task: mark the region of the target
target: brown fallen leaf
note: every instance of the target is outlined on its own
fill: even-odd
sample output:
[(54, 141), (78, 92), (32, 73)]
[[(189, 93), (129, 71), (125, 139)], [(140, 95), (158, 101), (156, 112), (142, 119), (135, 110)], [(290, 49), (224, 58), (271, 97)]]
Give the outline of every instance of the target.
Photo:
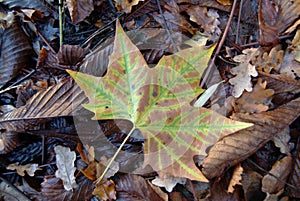
[(263, 83), (261, 78), (259, 78), (257, 82), (252, 91), (253, 92), (244, 92), (241, 97), (236, 100), (234, 107), (235, 112), (240, 113), (259, 113), (263, 111), (267, 111), (269, 108), (270, 103), (272, 95), (274, 94), (274, 90), (272, 89), (266, 89), (267, 82), (265, 80)]
[(265, 192), (272, 194), (274, 194), (278, 192), (283, 189), (290, 173), (292, 162), (292, 158), (291, 156), (287, 156), (283, 158), (275, 163), (269, 173), (271, 173), (270, 174), (265, 175), (262, 180), (262, 191)]
[(230, 6), (231, 5), (231, 1), (229, 0), (217, 0), (217, 2), (225, 6)]
[(118, 10), (118, 11), (128, 13), (132, 12), (131, 11), (133, 6), (137, 5), (140, 1), (145, 1), (143, 0), (115, 0), (115, 5)]
[(234, 169), (231, 180), (230, 180), (227, 191), (230, 193), (233, 193), (234, 189), (234, 186), (238, 185), (242, 185), (241, 181), (242, 179), (243, 169), (241, 165), (242, 164), (238, 164)]
[(255, 152), (267, 142), (271, 139), (279, 132), (280, 132), (288, 126), (299, 116), (300, 112), (300, 97), (283, 105), (272, 111), (262, 112), (258, 114), (253, 114), (249, 115), (243, 114), (235, 114), (234, 119), (246, 122), (254, 123), (254, 126), (238, 131), (232, 134), (226, 136), (222, 138), (211, 148), (209, 153), (207, 157), (203, 160), (202, 167), (202, 171), (205, 176), (209, 179), (220, 176), (225, 171), (230, 167), (244, 160)]
[(93, 194), (94, 195), (96, 195), (101, 199), (105, 201), (110, 200), (116, 200), (116, 196), (115, 183), (111, 180), (107, 180), (103, 183), (98, 184), (96, 188), (94, 189)]
[(205, 34), (209, 35), (209, 39), (213, 41), (216, 41), (219, 37), (221, 33), (221, 31), (219, 27), (218, 27), (220, 23), (218, 19), (219, 17), (217, 10), (211, 9), (207, 10), (209, 9), (206, 7), (201, 7), (197, 5), (190, 6), (186, 11), (189, 16), (190, 16), (190, 20), (196, 23), (204, 30), (204, 34)]
[(281, 45), (277, 45), (271, 49), (269, 53), (267, 52), (261, 53), (263, 54), (259, 56), (255, 62), (256, 69), (259, 71), (262, 71), (270, 74), (271, 70), (276, 70), (274, 71), (279, 72), (280, 65), (282, 64), (284, 57), (284, 52), (281, 47)]
[(126, 201), (133, 201), (131, 200), (140, 201), (162, 201), (167, 200), (160, 195), (165, 195), (162, 192), (158, 193), (153, 188), (151, 183), (146, 181), (143, 177), (137, 175), (129, 174), (125, 174), (127, 175), (122, 175), (116, 182), (115, 180), (116, 186), (117, 196), (119, 200)]
[(66, 0), (66, 3), (70, 13), (73, 23), (77, 24), (84, 20), (86, 17), (90, 15), (90, 14), (94, 9), (94, 7), (93, 0)]
[(21, 176), (25, 176), (25, 172), (27, 172), (28, 175), (32, 177), (33, 177), (36, 170), (41, 170), (41, 168), (38, 168), (38, 164), (32, 164), (20, 165), (17, 163), (13, 163), (15, 164), (9, 164), (6, 168), (10, 170), (16, 170), (19, 175)]
[(248, 92), (252, 91), (252, 89), (251, 76), (256, 77), (258, 74), (255, 67), (250, 61), (260, 53), (254, 48), (250, 48), (252, 49), (247, 49), (243, 50), (243, 54), (234, 57), (233, 60), (240, 63), (237, 67), (235, 67), (230, 70), (232, 74), (236, 75), (236, 76), (230, 79), (229, 82), (230, 84), (234, 85), (232, 95), (237, 98), (241, 96), (244, 90), (248, 91)]

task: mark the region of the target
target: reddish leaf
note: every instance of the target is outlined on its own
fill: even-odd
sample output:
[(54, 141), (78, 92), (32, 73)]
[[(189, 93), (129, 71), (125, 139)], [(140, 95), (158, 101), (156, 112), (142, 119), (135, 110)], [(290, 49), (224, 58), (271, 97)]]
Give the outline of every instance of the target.
[(94, 195), (96, 195), (101, 199), (105, 201), (108, 200), (115, 200), (116, 198), (115, 184), (114, 183), (112, 180), (108, 180), (103, 183), (98, 184), (96, 188), (94, 189), (93, 194)]
[(230, 135), (225, 136), (214, 145), (209, 152), (208, 157), (204, 159), (202, 166), (203, 166), (202, 171), (205, 176), (210, 179), (219, 176), (228, 168), (232, 166), (245, 159), (255, 152), (267, 142), (271, 139), (279, 132), (280, 132), (288, 126), (299, 116), (300, 112), (300, 98), (298, 98), (272, 111), (264, 112), (258, 114), (248, 115), (236, 115), (236, 119), (242, 121), (254, 123), (255, 125), (251, 127), (236, 132)]

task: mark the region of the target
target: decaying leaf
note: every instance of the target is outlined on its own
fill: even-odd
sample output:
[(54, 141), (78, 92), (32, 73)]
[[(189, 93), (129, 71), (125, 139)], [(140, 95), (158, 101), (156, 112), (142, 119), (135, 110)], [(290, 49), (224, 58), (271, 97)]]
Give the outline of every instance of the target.
[(233, 68), (229, 71), (235, 75), (237, 75), (235, 77), (230, 79), (229, 82), (230, 84), (234, 85), (232, 95), (237, 98), (241, 96), (244, 90), (250, 92), (252, 91), (251, 76), (256, 77), (258, 74), (256, 70), (254, 65), (249, 62), (252, 60), (256, 55), (257, 57), (257, 49), (254, 48), (248, 49), (243, 50), (243, 55), (239, 55), (234, 57), (234, 61), (241, 63), (236, 67)]
[(256, 84), (251, 92), (244, 92), (241, 97), (236, 100), (234, 107), (235, 112), (248, 113), (259, 113), (263, 111), (267, 111), (269, 109), (270, 101), (271, 98), (274, 93), (274, 89), (266, 89), (267, 83), (266, 81), (263, 82), (261, 78), (259, 78)]
[[(0, 185), (0, 191), (1, 199), (7, 201), (21, 201), (19, 200), (26, 201), (30, 201), (23, 193), (18, 191), (10, 185), (4, 182), (1, 182)], [(17, 186), (17, 188), (21, 188), (24, 186)]]
[(173, 177), (168, 177), (164, 178), (156, 177), (155, 179), (151, 181), (152, 183), (153, 184), (160, 187), (164, 187), (168, 192), (172, 192), (173, 188), (178, 184), (185, 184), (186, 180), (185, 178)]
[[(300, 189), (300, 155), (300, 146), (298, 146), (296, 152), (295, 156), (295, 160), (293, 165), (291, 175), (289, 181), (289, 183), (295, 187), (295, 188), (288, 187), (288, 190), (291, 196), (291, 197), (300, 198), (300, 192), (297, 190)], [(298, 141), (298, 145), (299, 145), (299, 139)]]
[(85, 177), (83, 176), (77, 179), (79, 184), (76, 188), (71, 191), (64, 190), (64, 186), (62, 181), (58, 178), (54, 177), (54, 175), (49, 175), (51, 176), (46, 176), (41, 184), (41, 191), (40, 195), (37, 196), (37, 200), (40, 201), (68, 201), (72, 200), (73, 201), (77, 201), (90, 200), (93, 195), (92, 196), (93, 186), (93, 182)]
[(67, 6), (69, 10), (73, 23), (77, 24), (84, 20), (86, 17), (90, 15), (90, 14), (94, 9), (94, 4), (93, 0), (66, 0)]
[(60, 49), (57, 55), (58, 61), (59, 64), (66, 65), (75, 65), (83, 59), (88, 52), (90, 50), (87, 48), (81, 48), (80, 46), (74, 45), (63, 45)]
[(15, 164), (9, 164), (6, 168), (10, 170), (16, 170), (19, 175), (21, 176), (25, 176), (25, 172), (27, 172), (28, 175), (32, 177), (33, 177), (36, 170), (40, 170), (42, 169), (37, 167), (40, 165), (36, 164), (32, 164), (20, 165), (17, 163), (13, 163)]
[(63, 181), (64, 188), (68, 191), (73, 189), (76, 188), (77, 185), (75, 180), (75, 176), (74, 176), (76, 168), (74, 166), (74, 162), (76, 158), (76, 156), (75, 152), (69, 150), (71, 149), (59, 145), (54, 148), (56, 155), (56, 164), (58, 169), (55, 173), (55, 176)]
[(105, 201), (110, 200), (116, 200), (116, 194), (115, 185), (113, 181), (112, 180), (108, 180), (103, 183), (97, 185), (93, 192), (93, 195), (96, 195), (101, 199)]
[(210, 179), (221, 175), (227, 168), (232, 166), (242, 161), (254, 153), (261, 147), (271, 139), (279, 132), (283, 130), (288, 126), (299, 116), (300, 112), (300, 97), (294, 100), (287, 103), (272, 111), (262, 112), (258, 114), (253, 114), (249, 115), (243, 114), (236, 114), (234, 119), (238, 119), (242, 121), (251, 122), (255, 124), (254, 126), (238, 131), (232, 134), (226, 136), (221, 139), (211, 148), (207, 158), (204, 159), (202, 165), (202, 171), (205, 176)]
[(3, 26), (5, 27), (4, 31), (0, 30), (1, 41), (0, 42), (1, 45), (0, 50), (0, 88), (7, 82), (17, 75), (21, 69), (25, 67), (29, 64), (32, 53), (32, 49), (28, 38), (23, 31), (17, 18), (11, 11), (7, 14), (0, 13), (0, 17), (1, 21), (0, 27)]
[(221, 133), (228, 134), (233, 132), (250, 126), (250, 124), (233, 121), (205, 108), (196, 108), (190, 105), (191, 102), (199, 91), (199, 79), (206, 67), (213, 49), (205, 49), (201, 47), (195, 47), (184, 50), (172, 55), (163, 57), (159, 62), (155, 68), (149, 68), (142, 55), (139, 51), (128, 38), (118, 22), (114, 45), (114, 49), (110, 59), (108, 70), (105, 76), (100, 78), (76, 72), (68, 71), (84, 91), (89, 98), (90, 103), (83, 106), (96, 114), (93, 119), (126, 119), (132, 122), (133, 126), (132, 130), (139, 129), (146, 139), (144, 146), (144, 156), (145, 154), (144, 167), (148, 164), (163, 177), (164, 175), (190, 178), (194, 180), (207, 181), (195, 164), (193, 160), (194, 155), (205, 154), (206, 147), (215, 142)]
[(145, 1), (143, 0), (115, 0), (115, 5), (118, 10), (122, 12), (129, 13), (130, 13), (133, 6), (137, 5), (140, 1)]
[(133, 201), (131, 200), (140, 201), (163, 201), (168, 200), (164, 197), (160, 195), (166, 195), (162, 192), (156, 192), (153, 187), (151, 183), (146, 181), (143, 177), (136, 175), (131, 174), (121, 175), (120, 177), (116, 182), (116, 184), (117, 198), (124, 201)]
[(218, 19), (219, 17), (217, 10), (211, 9), (208, 10), (207, 7), (201, 7), (197, 5), (196, 5), (188, 8), (186, 11), (190, 17), (190, 20), (196, 23), (204, 30), (204, 34), (208, 35), (210, 40), (215, 41), (218, 39), (221, 33), (221, 31), (219, 27), (218, 27), (220, 23)]
[(53, 11), (51, 6), (47, 1), (35, 0), (1, 0), (2, 3), (6, 5), (8, 5), (9, 8), (30, 8), (39, 10), (45, 13), (46, 14), (53, 13)]
[(274, 164), (271, 170), (262, 180), (262, 191), (265, 192), (272, 194), (274, 194), (278, 192), (284, 188), (285, 184), (284, 182), (286, 182), (290, 173), (292, 162), (292, 158), (291, 156), (287, 156), (278, 161)]
[(231, 1), (229, 0), (217, 0), (217, 2), (225, 6), (230, 5), (231, 5)]
[(243, 169), (241, 165), (242, 164), (238, 164), (235, 168), (233, 172), (232, 177), (230, 181), (228, 186), (228, 190), (226, 190), (230, 193), (233, 193), (234, 189), (234, 186), (237, 185), (242, 185), (241, 181), (242, 179)]

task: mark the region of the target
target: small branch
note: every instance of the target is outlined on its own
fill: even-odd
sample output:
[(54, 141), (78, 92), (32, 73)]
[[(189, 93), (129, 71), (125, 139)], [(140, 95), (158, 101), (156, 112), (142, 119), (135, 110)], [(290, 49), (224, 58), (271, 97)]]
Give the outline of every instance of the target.
[(132, 134), (135, 129), (134, 125), (133, 127), (130, 131), (126, 137), (123, 141), (119, 148), (117, 150), (113, 157), (111, 159), (109, 163), (106, 167), (102, 174), (95, 182), (95, 184), (97, 184), (101, 182), (101, 180), (102, 180), (116, 158), (123, 147)]
[(60, 47), (62, 47), (63, 43), (63, 9), (62, 11), (63, 7), (63, 0), (59, 0), (59, 29), (60, 37), (59, 41), (60, 43)]
[(229, 18), (225, 29), (220, 42), (219, 43), (215, 53), (208, 67), (201, 83), (200, 84), (200, 88), (203, 88), (204, 84), (206, 83), (211, 72), (213, 66), (215, 62), (216, 58), (220, 51), (225, 41), (230, 25), (233, 18), (233, 17), (237, 2), (237, 0), (234, 0), (231, 11), (230, 16)]

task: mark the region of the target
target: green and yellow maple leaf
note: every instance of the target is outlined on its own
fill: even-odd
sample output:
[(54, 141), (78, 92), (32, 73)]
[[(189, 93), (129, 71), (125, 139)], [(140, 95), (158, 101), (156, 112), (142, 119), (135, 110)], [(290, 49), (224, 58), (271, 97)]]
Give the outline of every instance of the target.
[(158, 172), (161, 177), (165, 177), (169, 175), (177, 177), (185, 177), (192, 180), (207, 181), (195, 164), (193, 158), (196, 155), (205, 155), (205, 149), (209, 146), (216, 142), (220, 135), (228, 134), (250, 126), (251, 124), (231, 120), (205, 108), (197, 108), (190, 105), (190, 102), (202, 91), (199, 87), (199, 81), (203, 72), (205, 69), (212, 53), (213, 48), (208, 49), (203, 47), (196, 46), (179, 52), (169, 56), (164, 56), (154, 68), (149, 68), (138, 48), (133, 44), (124, 32), (120, 24), (118, 22), (116, 32), (113, 52), (110, 58), (107, 73), (104, 77), (96, 77), (78, 72), (68, 71), (75, 80), (84, 91), (89, 99), (89, 104), (84, 105), (85, 108), (95, 113), (94, 120), (109, 119), (126, 119), (134, 123), (131, 132), (135, 129), (139, 129), (145, 138), (144, 149), (145, 158), (144, 165), (150, 164), (154, 170)]

